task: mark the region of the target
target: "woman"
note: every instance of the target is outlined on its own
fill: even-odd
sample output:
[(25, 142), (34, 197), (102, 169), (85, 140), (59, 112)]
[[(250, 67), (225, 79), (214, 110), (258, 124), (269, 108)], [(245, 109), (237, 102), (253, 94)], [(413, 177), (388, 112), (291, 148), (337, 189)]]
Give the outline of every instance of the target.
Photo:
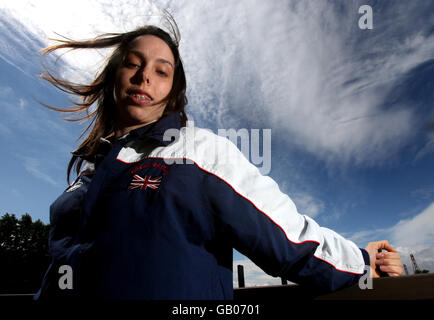
[[(84, 102), (69, 110), (49, 107), (57, 111), (88, 112), (92, 104), (97, 103), (96, 110), (82, 118), (92, 118), (90, 133), (73, 155), (68, 167), (68, 182), (71, 169), (75, 164), (78, 177), (50, 207), (51, 230), (49, 239), (52, 262), (34, 299), (68, 296), (91, 298), (140, 300), (157, 299), (232, 299), (232, 253), (233, 247), (248, 257), (269, 274), (310, 286), (324, 293), (355, 284), (363, 274), (366, 265), (371, 266), (371, 277), (378, 277), (377, 266), (392, 276), (402, 275), (400, 256), (386, 241), (372, 242), (364, 250), (330, 230), (320, 227), (311, 218), (299, 214), (290, 198), (282, 193), (274, 181), (260, 173), (229, 140), (217, 136), (206, 130), (195, 128), (190, 136), (186, 127), (186, 81), (177, 43), (168, 33), (154, 26), (147, 26), (125, 34), (107, 35), (88, 41), (65, 41), (44, 50), (49, 53), (61, 48), (102, 48), (116, 46), (104, 69), (90, 85), (74, 85), (46, 73), (42, 76), (61, 89), (82, 97)], [(66, 264), (72, 272), (72, 284), (61, 286), (62, 274), (58, 271)], [(230, 159), (230, 163), (215, 159), (212, 147), (219, 150), (219, 159)], [(388, 251), (378, 255), (380, 248)]]

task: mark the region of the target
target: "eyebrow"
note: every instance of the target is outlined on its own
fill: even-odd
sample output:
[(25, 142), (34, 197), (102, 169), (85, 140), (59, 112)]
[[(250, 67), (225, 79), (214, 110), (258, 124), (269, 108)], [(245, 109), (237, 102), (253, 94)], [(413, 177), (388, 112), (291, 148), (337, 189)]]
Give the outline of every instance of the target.
[[(132, 53), (140, 57), (142, 60), (146, 60), (146, 59), (141, 52), (134, 50), (129, 50), (128, 53)], [(174, 68), (171, 62), (163, 58), (160, 57), (155, 60), (158, 62), (169, 64), (172, 68), (173, 70)]]

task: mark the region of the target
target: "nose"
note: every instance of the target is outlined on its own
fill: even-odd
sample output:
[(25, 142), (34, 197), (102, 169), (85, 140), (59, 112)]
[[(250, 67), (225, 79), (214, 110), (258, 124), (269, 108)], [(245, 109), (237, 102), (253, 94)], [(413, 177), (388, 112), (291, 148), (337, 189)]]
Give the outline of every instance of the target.
[(133, 79), (132, 79), (134, 83), (139, 84), (145, 83), (143, 84), (148, 85), (152, 84), (151, 83), (151, 79), (150, 72), (147, 68), (141, 68), (137, 70), (137, 71), (134, 75)]
[(145, 85), (149, 85), (150, 83), (150, 74), (149, 69), (148, 71), (146, 67), (143, 71), (142, 76), (143, 78), (142, 79)]

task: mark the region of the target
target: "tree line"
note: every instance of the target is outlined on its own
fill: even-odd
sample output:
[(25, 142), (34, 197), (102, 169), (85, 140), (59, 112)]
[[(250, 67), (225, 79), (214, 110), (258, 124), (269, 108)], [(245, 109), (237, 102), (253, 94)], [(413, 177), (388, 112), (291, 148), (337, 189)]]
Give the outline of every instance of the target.
[(40, 287), (42, 280), (51, 260), (49, 253), (48, 240), (50, 225), (45, 225), (42, 221), (38, 220), (33, 222), (31, 216), (26, 213), (19, 219), (13, 214), (5, 213), (0, 220), (0, 294), (11, 294), (26, 293), (24, 294), (36, 293)]

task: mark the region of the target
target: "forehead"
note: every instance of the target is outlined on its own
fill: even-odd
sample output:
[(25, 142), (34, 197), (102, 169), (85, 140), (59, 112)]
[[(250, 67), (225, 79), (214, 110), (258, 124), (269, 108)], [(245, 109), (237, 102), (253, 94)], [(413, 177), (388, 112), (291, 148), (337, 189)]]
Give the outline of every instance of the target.
[(163, 40), (156, 36), (152, 35), (143, 35), (136, 38), (129, 44), (128, 49), (130, 51), (136, 51), (141, 53), (145, 57), (149, 59), (156, 58), (162, 58), (172, 62), (174, 62), (174, 58), (171, 50), (167, 44)]

